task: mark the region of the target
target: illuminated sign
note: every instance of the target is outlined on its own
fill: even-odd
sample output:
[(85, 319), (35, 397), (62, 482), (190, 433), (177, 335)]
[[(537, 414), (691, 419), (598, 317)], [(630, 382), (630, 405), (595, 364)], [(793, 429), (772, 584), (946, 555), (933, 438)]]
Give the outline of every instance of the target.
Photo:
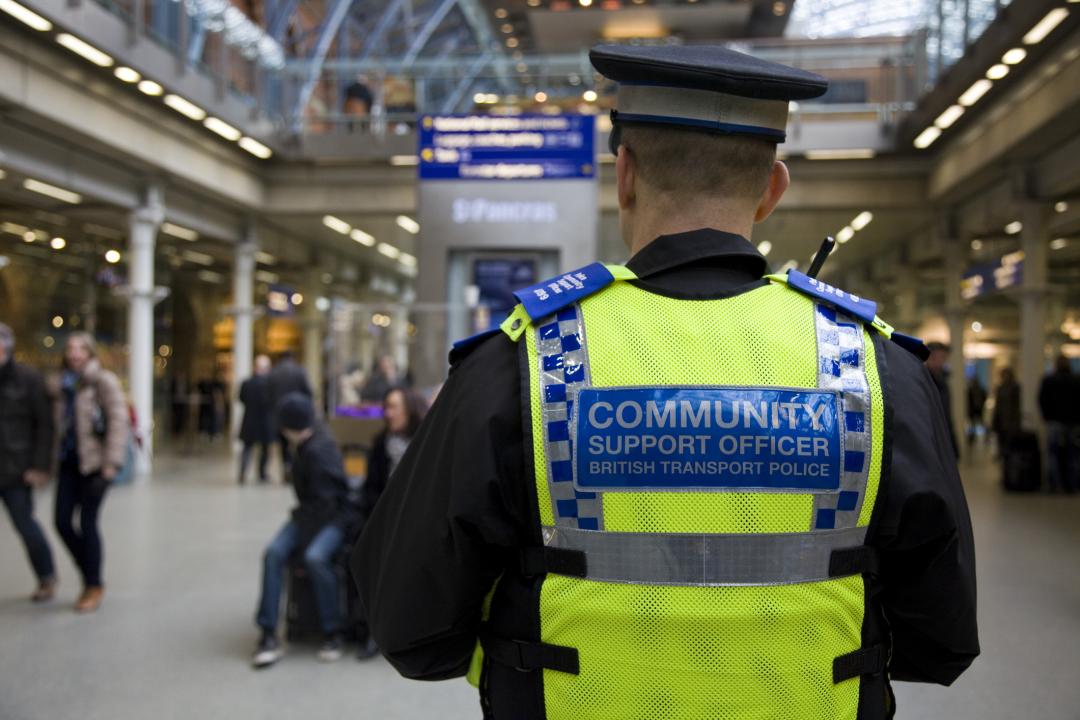
[(587, 178), (595, 178), (595, 117), (590, 115), (521, 115), (517, 116), (425, 116), (421, 118), (419, 138), (419, 177), (425, 180), (459, 179), (470, 180), (533, 180)]
[(968, 269), (964, 274), (961, 281), (961, 294), (964, 299), (971, 300), (981, 296), (1009, 289), (1020, 285), (1023, 278), (1023, 269), (1024, 255), (1023, 251), (1018, 251), (1005, 255), (996, 262), (974, 266)]

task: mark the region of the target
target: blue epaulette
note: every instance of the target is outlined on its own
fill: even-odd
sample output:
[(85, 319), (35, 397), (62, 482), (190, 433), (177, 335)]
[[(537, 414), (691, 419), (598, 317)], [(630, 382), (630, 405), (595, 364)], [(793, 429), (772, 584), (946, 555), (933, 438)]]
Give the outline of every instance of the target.
[(605, 264), (597, 262), (517, 291), (514, 295), (524, 308), (530, 319), (534, 321), (557, 312), (605, 288), (615, 281), (615, 277)]
[(491, 329), (485, 330), (463, 339), (454, 342), (449, 353), (449, 361), (451, 365), (457, 363), (482, 344), (484, 340), (494, 336), (501, 332), (500, 328), (496, 327)]

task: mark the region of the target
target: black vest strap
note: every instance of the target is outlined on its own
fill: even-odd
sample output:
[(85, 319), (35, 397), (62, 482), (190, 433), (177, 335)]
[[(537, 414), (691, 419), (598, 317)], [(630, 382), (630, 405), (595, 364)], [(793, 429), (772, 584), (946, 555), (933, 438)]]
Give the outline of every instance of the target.
[(829, 577), (841, 577), (859, 574), (874, 575), (878, 574), (878, 552), (872, 547), (864, 545), (833, 550), (830, 557), (829, 570)]
[(581, 577), (587, 577), (587, 565), (586, 554), (582, 551), (551, 547), (526, 547), (521, 550), (521, 572), (526, 578), (550, 572), (562, 575)]
[(485, 655), (494, 661), (524, 672), (546, 669), (577, 675), (579, 671), (579, 662), (578, 651), (574, 648), (543, 643), (504, 638), (492, 634), (486, 630), (481, 630), (480, 639)]
[(884, 645), (879, 644), (857, 650), (851, 653), (835, 658), (833, 666), (833, 676), (834, 684), (859, 676), (876, 674), (885, 670), (887, 663), (887, 651)]

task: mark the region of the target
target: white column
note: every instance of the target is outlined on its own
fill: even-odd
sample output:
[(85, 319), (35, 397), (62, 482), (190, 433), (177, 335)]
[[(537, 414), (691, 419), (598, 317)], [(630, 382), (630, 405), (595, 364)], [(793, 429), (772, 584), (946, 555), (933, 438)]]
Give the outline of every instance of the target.
[(130, 213), (128, 261), (130, 296), (127, 331), (129, 348), (129, 385), (131, 400), (138, 418), (138, 431), (143, 440), (143, 452), (139, 454), (139, 462), (136, 469), (139, 476), (147, 476), (151, 469), (153, 441), (153, 393), (155, 344), (153, 315), (155, 302), (154, 260), (156, 235), (165, 214), (160, 187), (150, 185), (146, 190), (143, 204)]
[(953, 426), (959, 450), (962, 455), (966, 450), (965, 436), (967, 416), (966, 409), (967, 394), (966, 387), (964, 344), (964, 336), (966, 321), (966, 314), (961, 292), (961, 281), (967, 260), (967, 244), (953, 233), (945, 231), (941, 235), (945, 259), (945, 317), (949, 331), (949, 365), (950, 369), (949, 382), (949, 393)]
[(253, 374), (253, 329), (254, 313), (253, 298), (255, 263), (255, 255), (257, 248), (257, 238), (254, 226), (249, 226), (235, 249), (233, 284), (234, 326), (233, 349), (232, 413), (233, 435), (236, 435), (242, 415), (242, 408), (237, 398), (241, 384)]
[(1041, 433), (1042, 425), (1037, 396), (1040, 383), (1046, 370), (1045, 346), (1047, 341), (1045, 304), (1047, 292), (1048, 250), (1046, 239), (1046, 210), (1036, 202), (1027, 201), (1022, 204), (1022, 217), (1021, 248), (1024, 254), (1023, 276), (1020, 298), (1020, 324), (1019, 379), (1021, 390), (1021, 402), (1022, 420), (1025, 427)]

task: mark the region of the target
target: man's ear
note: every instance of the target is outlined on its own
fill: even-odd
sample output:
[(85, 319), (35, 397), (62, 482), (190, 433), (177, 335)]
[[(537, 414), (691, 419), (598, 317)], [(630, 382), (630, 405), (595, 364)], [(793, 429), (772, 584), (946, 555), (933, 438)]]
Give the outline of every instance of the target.
[(617, 197), (620, 209), (625, 210), (631, 209), (634, 205), (636, 200), (635, 182), (636, 178), (636, 159), (629, 147), (620, 144), (616, 158)]
[(790, 176), (786, 165), (780, 161), (775, 161), (771, 170), (768, 184), (758, 202), (754, 217), (754, 223), (760, 223), (770, 216), (790, 184)]

